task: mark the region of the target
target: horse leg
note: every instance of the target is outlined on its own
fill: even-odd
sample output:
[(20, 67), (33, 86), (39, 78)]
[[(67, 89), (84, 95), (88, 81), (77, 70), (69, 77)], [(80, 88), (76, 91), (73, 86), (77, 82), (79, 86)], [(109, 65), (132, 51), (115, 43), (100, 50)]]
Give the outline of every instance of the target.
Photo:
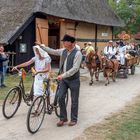
[(90, 73), (90, 75), (91, 79), (89, 83), (89, 85), (92, 85), (93, 83), (93, 72), (91, 68)]
[(99, 70), (97, 70), (95, 74), (96, 81), (99, 81)]
[(116, 82), (116, 72), (113, 72), (112, 74), (112, 78), (113, 82)]
[(106, 74), (106, 81), (105, 85), (106, 87), (109, 83), (110, 85), (109, 78), (110, 73), (108, 71)]

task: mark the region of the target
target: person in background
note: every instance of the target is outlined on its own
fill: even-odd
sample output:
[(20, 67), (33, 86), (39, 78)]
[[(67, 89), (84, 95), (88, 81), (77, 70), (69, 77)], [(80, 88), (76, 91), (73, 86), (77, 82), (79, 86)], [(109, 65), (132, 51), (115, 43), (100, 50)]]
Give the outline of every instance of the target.
[(104, 55), (109, 59), (115, 59), (116, 51), (117, 53), (116, 47), (113, 46), (113, 41), (111, 39), (108, 43), (108, 44), (104, 49)]
[(75, 45), (78, 51), (79, 50), (80, 52), (81, 49), (80, 44), (79, 46), (77, 42)]
[(3, 71), (2, 82), (2, 86), (5, 87), (6, 87), (5, 82), (5, 78), (7, 71), (9, 59), (9, 55), (5, 52), (4, 51), (4, 45), (0, 45), (2, 58), (7, 59), (6, 61), (3, 61)]
[(120, 64), (123, 65), (125, 64), (125, 59), (126, 51), (126, 47), (122, 41), (120, 41), (118, 46), (117, 49), (117, 53), (116, 57), (119, 62), (120, 60)]
[(87, 56), (91, 51), (95, 51), (94, 47), (92, 46), (92, 42), (88, 42), (86, 48), (85, 47), (86, 55)]
[[(1, 88), (5, 87), (4, 82), (3, 84), (4, 79), (3, 75), (4, 77), (3, 70), (3, 62), (7, 60), (7, 58), (3, 58), (2, 55), (2, 48), (0, 47), (0, 86)], [(4, 45), (2, 44), (0, 44), (0, 46), (2, 46)]]
[(87, 47), (87, 43), (84, 43), (84, 47), (81, 49), (82, 57), (81, 68), (83, 68), (84, 70), (86, 63), (86, 52), (85, 48)]
[(57, 124), (58, 127), (60, 127), (64, 125), (68, 120), (67, 115), (66, 105), (65, 102), (66, 95), (68, 91), (69, 88), (71, 92), (71, 119), (69, 123), (68, 124), (69, 126), (73, 126), (77, 124), (78, 118), (78, 112), (79, 98), (80, 80), (80, 73), (79, 71), (82, 58), (82, 56), (81, 51), (78, 50), (75, 45), (75, 39), (74, 37), (67, 34), (65, 34), (62, 40), (63, 42), (64, 48), (59, 49), (55, 50), (48, 47), (44, 46), (44, 44), (40, 45), (41, 48), (46, 51), (50, 54), (60, 56), (60, 67), (59, 74), (57, 78), (59, 81), (60, 79), (60, 89), (58, 94), (59, 98), (60, 114), (60, 120)]

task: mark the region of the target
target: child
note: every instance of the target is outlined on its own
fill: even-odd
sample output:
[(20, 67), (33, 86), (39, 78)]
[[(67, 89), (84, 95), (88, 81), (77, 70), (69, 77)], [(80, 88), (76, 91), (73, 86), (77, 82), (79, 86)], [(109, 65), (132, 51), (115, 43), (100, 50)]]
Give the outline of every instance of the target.
[(34, 75), (35, 73), (34, 87), (33, 85), (34, 96), (38, 96), (43, 94), (43, 82), (44, 78), (46, 78), (48, 76), (47, 71), (48, 73), (51, 69), (51, 59), (47, 52), (46, 52), (37, 45), (33, 47), (33, 49), (35, 56), (28, 61), (18, 65), (12, 68), (14, 69), (11, 70), (14, 70), (21, 67), (25, 67), (30, 65), (34, 63), (35, 65), (35, 72)]

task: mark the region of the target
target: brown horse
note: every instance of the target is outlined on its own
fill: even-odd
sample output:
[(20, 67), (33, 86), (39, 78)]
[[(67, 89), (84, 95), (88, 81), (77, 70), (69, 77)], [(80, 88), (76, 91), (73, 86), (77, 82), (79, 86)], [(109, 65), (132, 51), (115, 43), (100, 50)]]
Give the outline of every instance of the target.
[(98, 53), (94, 51), (92, 51), (87, 55), (86, 60), (86, 65), (90, 73), (91, 81), (90, 79), (89, 85), (92, 85), (93, 83), (93, 75), (95, 74), (96, 81), (99, 81), (99, 71), (101, 70), (102, 64), (100, 55), (96, 54)]
[(110, 60), (106, 58), (108, 57), (105, 56), (103, 57), (102, 58), (103, 68), (103, 72), (104, 76), (106, 79), (105, 87), (106, 86), (110, 83), (109, 80), (110, 75), (111, 76), (114, 83), (116, 80), (116, 76), (119, 68), (119, 64), (118, 60), (114, 59)]

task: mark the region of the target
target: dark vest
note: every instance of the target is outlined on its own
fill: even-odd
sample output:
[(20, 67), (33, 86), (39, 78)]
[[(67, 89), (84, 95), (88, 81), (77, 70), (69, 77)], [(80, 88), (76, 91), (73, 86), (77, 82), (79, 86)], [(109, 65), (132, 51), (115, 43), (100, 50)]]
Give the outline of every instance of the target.
[[(63, 69), (64, 63), (66, 59), (67, 58), (66, 70), (66, 71), (70, 70), (73, 66), (74, 59), (76, 54), (78, 50), (75, 48), (68, 56), (68, 58), (67, 55), (68, 51), (65, 49), (62, 54), (61, 62), (60, 69), (60, 73), (63, 73)], [(79, 78), (80, 74), (78, 69), (78, 72), (77, 72), (72, 76), (64, 79), (70, 80), (73, 80)]]

